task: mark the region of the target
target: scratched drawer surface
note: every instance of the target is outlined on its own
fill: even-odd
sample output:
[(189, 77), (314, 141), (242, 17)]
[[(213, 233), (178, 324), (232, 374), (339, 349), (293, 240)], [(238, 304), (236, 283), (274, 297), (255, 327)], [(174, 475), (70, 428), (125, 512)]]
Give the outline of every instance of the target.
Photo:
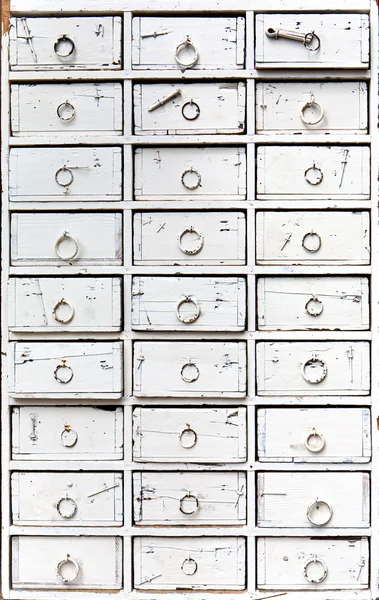
[[(256, 68), (278, 68), (282, 67), (301, 68), (358, 68), (367, 69), (369, 65), (369, 15), (354, 13), (332, 13), (320, 14), (311, 13), (281, 14), (257, 14), (255, 19), (256, 35)], [(343, 47), (345, 52), (340, 52)]]
[(311, 135), (318, 135), (327, 133), (338, 134), (368, 134), (368, 90), (367, 83), (358, 81), (350, 82), (346, 81), (330, 82), (283, 82), (256, 82), (256, 134), (284, 134), (295, 133)]
[(121, 41), (122, 21), (121, 17), (93, 17), (23, 18), (10, 18), (10, 70), (47, 70), (102, 69), (121, 69)]
[(136, 407), (133, 413), (133, 459), (138, 462), (168, 462), (175, 463), (179, 462), (192, 463), (196, 462), (207, 463), (233, 463), (244, 462), (247, 456), (246, 449), (246, 408), (242, 407), (232, 408), (144, 408)]
[(134, 587), (138, 590), (210, 590), (238, 590), (245, 589), (245, 544), (245, 539), (241, 537), (134, 537)]
[(147, 342), (143, 341), (134, 343), (133, 371), (134, 375), (134, 394), (139, 397), (222, 397), (241, 398), (246, 396), (246, 342), (176, 342)]
[(134, 155), (135, 175), (134, 186), (135, 200), (141, 200), (244, 200), (246, 196), (246, 149), (242, 147), (208, 147), (149, 147), (137, 148)]
[(134, 277), (132, 281), (132, 329), (148, 331), (160, 330), (165, 331), (243, 331), (245, 327), (246, 309), (246, 282), (245, 278), (230, 277)]
[(188, 69), (209, 69), (242, 69), (244, 65), (245, 43), (245, 19), (241, 17), (219, 17), (215, 18), (201, 17), (156, 17), (147, 16), (143, 17), (134, 17), (132, 23), (132, 63), (133, 69), (174, 69), (184, 71)]
[(55, 406), (25, 406), (12, 408), (12, 459), (17, 460), (62, 460), (66, 461), (79, 460), (118, 460), (123, 458), (123, 411), (121, 407)]
[(123, 524), (122, 473), (107, 473), (85, 472), (76, 473), (68, 472), (54, 473), (32, 472), (14, 472), (11, 477), (12, 503), (12, 519), (14, 525), (27, 526), (118, 526)]
[(313, 211), (258, 211), (256, 215), (257, 247), (256, 259), (258, 264), (307, 265), (365, 265), (370, 264), (370, 216), (368, 211)]
[(246, 261), (246, 218), (244, 213), (238, 212), (188, 211), (184, 212), (155, 212), (134, 213), (134, 265), (243, 265)]
[(185, 83), (177, 82), (173, 83), (135, 84), (133, 88), (134, 106), (134, 131), (136, 135), (199, 134), (215, 133), (236, 134), (243, 133), (245, 128), (245, 115), (246, 95), (245, 84), (241, 82), (197, 83)]
[[(370, 410), (366, 408), (264, 408), (257, 410), (257, 450), (259, 462), (330, 463), (364, 463), (369, 462), (371, 455), (370, 422)], [(335, 425), (339, 423), (343, 423), (342, 428)]]
[(9, 393), (12, 397), (21, 398), (112, 398), (116, 399), (121, 397), (123, 388), (122, 353), (122, 342), (99, 342), (15, 342), (10, 345)]

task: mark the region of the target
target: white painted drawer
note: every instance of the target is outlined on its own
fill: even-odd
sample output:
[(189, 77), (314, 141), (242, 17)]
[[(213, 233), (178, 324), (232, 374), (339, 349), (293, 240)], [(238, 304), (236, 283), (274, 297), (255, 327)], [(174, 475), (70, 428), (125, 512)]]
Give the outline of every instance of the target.
[(138, 397), (220, 397), (241, 398), (246, 396), (246, 342), (177, 342), (134, 342), (134, 394)]
[(134, 277), (132, 285), (132, 329), (138, 330), (153, 331), (159, 330), (164, 331), (241, 331), (245, 329), (246, 309), (246, 282), (244, 278), (238, 277)]
[(62, 460), (66, 461), (79, 460), (118, 460), (123, 458), (123, 409), (105, 406), (101, 407), (77, 406), (26, 406), (12, 408), (12, 460)]
[(135, 537), (134, 542), (134, 585), (137, 590), (195, 590), (199, 589), (214, 590), (236, 590), (245, 589), (245, 539), (240, 537)]
[(120, 83), (106, 82), (87, 83), (31, 84), (11, 84), (11, 128), (13, 136), (32, 136), (37, 135), (64, 134), (71, 137), (73, 133), (80, 134), (122, 135), (122, 87)]
[(135, 407), (133, 414), (133, 457), (135, 462), (166, 462), (175, 463), (180, 462), (193, 463), (197, 462), (206, 463), (237, 463), (246, 461), (246, 408), (242, 407), (232, 408), (145, 408)]
[(72, 472), (49, 473), (39, 472), (16, 472), (11, 475), (12, 493), (12, 516), (14, 525), (27, 526), (59, 526), (68, 527), (85, 525), (90, 526), (121, 526), (123, 521), (122, 486), (122, 473)]
[(270, 211), (258, 211), (256, 215), (257, 247), (256, 264), (331, 265), (364, 265), (370, 264), (370, 216), (368, 211)]
[(11, 217), (11, 265), (29, 266), (34, 265), (40, 266), (85, 265), (122, 265), (122, 215), (118, 213), (79, 213), (44, 213), (36, 212), (34, 213), (13, 213)]
[(187, 69), (242, 69), (244, 65), (245, 41), (245, 19), (241, 17), (218, 17), (214, 18), (204, 17), (155, 17), (148, 16), (144, 17), (134, 17), (132, 23), (132, 69), (147, 69), (151, 70), (176, 69), (183, 71)]
[[(136, 135), (199, 134), (211, 134), (215, 133), (236, 134), (243, 133), (245, 128), (245, 115), (246, 97), (245, 84), (241, 82), (197, 83), (177, 83), (134, 84), (134, 123)], [(175, 98), (165, 102), (166, 97), (180, 89), (180, 93)], [(158, 108), (149, 111), (156, 103)]]
[(226, 146), (218, 147), (206, 146), (208, 147), (149, 147), (137, 148), (134, 155), (135, 175), (135, 182), (134, 186), (135, 200), (226, 200), (244, 200), (246, 196), (246, 149), (242, 147), (230, 147)]
[(370, 410), (365, 408), (263, 408), (257, 411), (257, 431), (258, 457), (260, 462), (329, 463), (364, 463), (369, 462), (371, 455), (370, 422)]
[(257, 389), (258, 395), (270, 396), (291, 395), (347, 396), (366, 395), (370, 394), (370, 342), (315, 342), (257, 342)]
[(117, 399), (122, 397), (123, 385), (122, 352), (122, 342), (98, 342), (18, 342), (10, 344), (9, 393), (12, 397), (21, 398), (53, 398), (57, 399), (72, 398), (92, 399), (101, 398)]
[(211, 473), (183, 472), (174, 473), (160, 472), (134, 472), (133, 477), (134, 520), (136, 524), (147, 525), (243, 525), (246, 521), (246, 474), (235, 472), (215, 472)]
[(84, 332), (97, 331), (121, 331), (121, 285), (122, 281), (120, 277), (106, 278), (45, 278), (9, 278), (9, 330), (16, 332), (49, 332), (72, 331)]
[[(344, 13), (330, 13), (322, 14), (308, 13), (285, 14), (256, 14), (256, 68), (278, 68), (282, 67), (299, 68), (360, 68), (367, 69), (369, 65), (369, 16), (364, 14)], [(306, 44), (300, 41), (286, 39), (275, 35), (278, 30), (283, 32), (290, 31), (300, 34), (308, 34)], [(314, 33), (319, 39), (311, 38), (310, 32)]]
[(78, 17), (40, 18), (11, 18), (10, 23), (10, 69), (15, 70), (37, 70), (44, 69), (48, 70), (99, 69), (121, 69), (121, 49), (122, 21), (121, 17)]
[[(270, 537), (257, 539), (257, 583), (259, 589), (280, 590), (349, 590), (364, 589), (368, 587), (369, 567), (369, 546), (367, 538), (334, 539), (330, 538), (301, 538)], [(319, 581), (326, 572), (325, 580)]]
[[(274, 134), (305, 133), (309, 135), (317, 135), (326, 133), (339, 134), (366, 134), (368, 130), (368, 94), (367, 83), (358, 81), (350, 82), (345, 81), (331, 82), (271, 82), (257, 82), (256, 87), (256, 133), (261, 134)], [(312, 102), (312, 94), (318, 106), (314, 104), (306, 109), (306, 104)], [(302, 111), (306, 121), (313, 124), (305, 124), (300, 116)]]
[(258, 146), (257, 151), (257, 199), (266, 200), (302, 200), (306, 199), (315, 200), (339, 199), (344, 200), (361, 200), (370, 198), (370, 150), (368, 146)]
[(134, 213), (134, 264), (139, 265), (243, 265), (246, 261), (246, 220), (243, 212), (213, 212), (209, 211), (201, 212), (186, 211), (186, 212), (155, 212)]
[(18, 202), (33, 201), (37, 202), (60, 201), (68, 202), (73, 201), (120, 201), (122, 197), (121, 175), (122, 163), (122, 152), (120, 148), (112, 147), (92, 147), (88, 148), (62, 147), (50, 147), (48, 148), (14, 148), (10, 149), (9, 184), (10, 200)]
[[(16, 589), (55, 589), (68, 590), (72, 589), (99, 590), (118, 590), (122, 588), (122, 537), (100, 537), (84, 536), (76, 537), (66, 536), (62, 537), (42, 536), (17, 536), (12, 538), (12, 587)], [(62, 578), (70, 580), (66, 584), (57, 574), (57, 568)], [(74, 562), (67, 562), (67, 556)]]
[(370, 485), (369, 474), (356, 472), (310, 473), (299, 472), (291, 473), (257, 473), (257, 486), (258, 508), (257, 523), (258, 527), (312, 528), (316, 531), (321, 528), (360, 528), (369, 527), (370, 523), (369, 513), (370, 499), (369, 489)]
[(258, 306), (258, 330), (368, 330), (370, 325), (369, 304), (369, 279), (365, 277), (354, 276), (344, 277), (266, 277), (258, 278), (257, 286)]

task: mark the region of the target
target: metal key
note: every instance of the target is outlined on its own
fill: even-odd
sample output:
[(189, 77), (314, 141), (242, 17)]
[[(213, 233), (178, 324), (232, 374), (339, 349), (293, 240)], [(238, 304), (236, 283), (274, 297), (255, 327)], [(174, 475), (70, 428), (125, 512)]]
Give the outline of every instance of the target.
[[(299, 32), (283, 30), (279, 29), (269, 28), (266, 31), (266, 36), (270, 38), (276, 38), (274, 39), (283, 38), (302, 42), (305, 47), (311, 51), (317, 51), (320, 46), (320, 38), (313, 32), (309, 32), (304, 34)], [(314, 39), (316, 40), (317, 44), (315, 48), (310, 47)]]
[(158, 99), (156, 103), (147, 108), (148, 112), (151, 112), (155, 110), (161, 106), (163, 106), (169, 102), (171, 100), (175, 98), (181, 94), (181, 89), (177, 87), (174, 91), (164, 98), (160, 99)]

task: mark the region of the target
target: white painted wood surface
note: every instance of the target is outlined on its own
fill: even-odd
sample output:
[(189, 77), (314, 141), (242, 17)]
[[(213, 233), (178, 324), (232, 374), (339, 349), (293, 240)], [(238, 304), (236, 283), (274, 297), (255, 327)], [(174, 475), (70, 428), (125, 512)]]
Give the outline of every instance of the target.
[(354, 276), (346, 277), (325, 277), (260, 277), (257, 282), (257, 290), (258, 302), (257, 307), (258, 329), (267, 331), (276, 330), (366, 330), (370, 327), (369, 305), (369, 279), (365, 277)]
[(147, 331), (241, 331), (245, 330), (246, 310), (246, 282), (245, 278), (230, 277), (134, 277), (132, 281), (132, 329)]
[[(11, 261), (13, 265), (22, 266), (54, 266), (75, 264), (84, 265), (122, 265), (122, 215), (118, 213), (85, 213), (81, 212), (71, 213), (64, 212), (50, 213), (36, 213), (13, 213), (11, 219)], [(70, 258), (75, 252), (75, 239), (78, 246), (77, 256)], [(58, 250), (64, 258), (57, 256), (56, 245), (60, 239)]]
[(12, 524), (23, 526), (57, 526), (66, 527), (87, 525), (95, 527), (120, 526), (123, 522), (123, 477), (121, 473), (104, 473), (88, 472), (74, 473), (70, 472), (56, 473), (32, 472), (14, 472), (11, 478), (12, 502)]
[[(245, 588), (245, 538), (239, 537), (137, 537), (134, 540), (134, 586), (138, 590), (240, 590)], [(191, 573), (197, 565), (196, 573), (187, 574), (183, 569)]]
[(111, 398), (116, 399), (121, 398), (123, 389), (122, 342), (98, 342), (15, 342), (10, 344), (9, 387), (9, 394), (16, 398), (53, 398), (57, 399), (72, 398)]
[(9, 325), (10, 330), (14, 332), (62, 332), (121, 331), (121, 277), (105, 278), (60, 278), (34, 277), (32, 278), (10, 278), (8, 295)]
[[(120, 590), (122, 586), (122, 541), (121, 537), (89, 536), (74, 537), (66, 536), (61, 537), (41, 536), (14, 536), (12, 540), (12, 584), (15, 589), (37, 590), (42, 589), (52, 590), (56, 589), (67, 590), (73, 589), (96, 590)], [(80, 570), (78, 577), (74, 582), (66, 584), (61, 581), (56, 574), (57, 567), (60, 562), (66, 560), (67, 554), (77, 562)], [(65, 564), (62, 570), (62, 575), (71, 578), (75, 571), (74, 566)]]
[(207, 341), (195, 342), (155, 342), (139, 341), (134, 343), (133, 371), (134, 375), (134, 394), (138, 397), (196, 397), (215, 398), (219, 397), (242, 398), (246, 396), (246, 342), (211, 342)]
[[(220, 15), (216, 17), (166, 17), (145, 16), (141, 17), (134, 17), (132, 21), (132, 65), (134, 69), (162, 70), (167, 69), (186, 70), (185, 65), (191, 64), (195, 59), (196, 51), (199, 55), (196, 64), (188, 68), (197, 70), (206, 69), (242, 69), (244, 65), (245, 41), (245, 19), (241, 17), (224, 17)], [(185, 42), (189, 38), (195, 49), (178, 47)], [(177, 63), (176, 56), (181, 63)], [(159, 35), (148, 35), (156, 33)]]
[[(12, 18), (10, 22), (10, 70), (34, 70), (117, 69), (121, 69), (121, 49), (122, 19), (118, 17), (74, 17), (40, 18)], [(70, 38), (74, 46), (72, 51), (72, 43), (61, 37)], [(55, 46), (58, 53), (68, 56), (59, 56), (55, 51)]]
[[(270, 81), (270, 82), (256, 82), (256, 134), (274, 134), (297, 133), (311, 135), (318, 135), (326, 133), (343, 134), (364, 134), (368, 132), (368, 95), (367, 83), (363, 82), (334, 81), (318, 82), (294, 82)], [(301, 118), (301, 110), (311, 99), (312, 93), (315, 101), (323, 107), (324, 116), (316, 125), (306, 125)], [(320, 107), (313, 106), (304, 110), (304, 116), (307, 121), (314, 122), (320, 118), (321, 114)]]
[[(369, 580), (369, 546), (367, 538), (344, 539), (324, 538), (302, 538), (269, 537), (265, 538), (258, 538), (257, 545), (257, 580), (258, 588), (264, 590), (345, 590), (350, 592), (354, 590), (367, 589)], [(304, 567), (307, 561), (315, 557), (323, 559), (328, 571), (325, 580), (319, 583), (310, 583), (304, 576)], [(312, 562), (307, 570), (310, 577), (319, 578), (323, 572), (322, 564)]]
[[(367, 69), (369, 65), (369, 19), (368, 15), (361, 14), (339, 13), (309, 14), (302, 13), (290, 14), (257, 14), (255, 20), (256, 42), (256, 68), (279, 68), (284, 67), (297, 68), (358, 68)], [(314, 51), (310, 50), (300, 41), (288, 40), (283, 38), (267, 37), (267, 30), (293, 31), (300, 33), (314, 32), (320, 39), (320, 48)], [(314, 50), (317, 46), (317, 41), (313, 40), (309, 47)]]
[[(257, 391), (259, 395), (269, 396), (304, 395), (334, 396), (345, 395), (349, 396), (360, 395), (368, 395), (370, 391), (370, 344), (366, 342), (342, 342), (334, 341), (328, 342), (313, 341), (309, 342), (257, 342)], [(327, 371), (325, 378), (316, 383), (325, 374), (324, 367)], [(303, 369), (308, 381), (301, 375)], [(311, 384), (308, 380), (316, 381)]]
[(33, 406), (13, 407), (11, 416), (12, 436), (12, 458), (16, 460), (42, 460), (46, 461), (59, 460), (65, 461), (90, 460), (118, 460), (123, 458), (123, 411), (121, 407), (104, 406), (100, 407), (84, 406)]
[[(316, 211), (260, 211), (256, 212), (257, 250), (257, 264), (298, 265), (365, 265), (370, 264), (370, 215), (368, 211)], [(305, 249), (303, 245), (304, 236), (308, 236), (304, 243), (314, 250), (318, 245), (314, 236), (310, 240), (308, 234), (313, 233), (320, 235), (321, 242), (320, 247), (315, 253)]]
[[(134, 216), (134, 264), (139, 265), (242, 265), (246, 262), (245, 254), (246, 248), (246, 218), (243, 212), (213, 212), (187, 211), (185, 212), (137, 212)], [(182, 234), (181, 244), (185, 251), (199, 250), (191, 254), (182, 251), (178, 244), (178, 238)], [(203, 237), (203, 244), (201, 248), (200, 243)]]
[[(135, 84), (133, 88), (134, 114), (134, 131), (136, 135), (199, 134), (211, 133), (240, 134), (245, 131), (246, 90), (243, 82), (189, 83), (178, 83)], [(149, 112), (148, 109), (171, 94), (178, 89), (182, 90), (180, 94), (163, 105)], [(192, 101), (198, 105), (198, 109), (193, 105), (182, 106)], [(191, 118), (187, 120), (183, 115), (182, 111)], [(199, 115), (194, 118), (199, 109)]]
[(9, 188), (10, 200), (15, 202), (82, 201), (120, 201), (122, 197), (122, 152), (120, 147), (93, 147), (89, 148), (67, 147), (27, 148), (12, 148), (10, 152), (9, 177)]
[(370, 148), (366, 146), (275, 146), (257, 146), (257, 199), (266, 200), (280, 200), (284, 199), (297, 200), (323, 200), (331, 198), (345, 200), (359, 200), (370, 199)]
[(133, 475), (133, 496), (134, 520), (136, 524), (145, 525), (184, 525), (188, 526), (205, 525), (243, 525), (246, 521), (246, 474), (242, 472), (195, 473), (187, 472), (172, 473), (136, 472)]
[(260, 462), (266, 462), (323, 463), (368, 463), (371, 457), (370, 420), (370, 410), (366, 408), (276, 408), (260, 408), (257, 412), (257, 446), (258, 458)]
[[(122, 103), (122, 87), (120, 83), (106, 82), (93, 83), (89, 82), (82, 83), (68, 83), (51, 84), (47, 83), (29, 84), (11, 84), (11, 128), (13, 136), (26, 136), (60, 134), (70, 136), (74, 133), (78, 134), (121, 135), (123, 130)], [(59, 117), (58, 112), (62, 115), (65, 120)]]
[[(136, 148), (134, 156), (135, 175), (134, 192), (134, 200), (226, 200), (244, 200), (246, 196), (246, 149), (242, 147), (230, 147), (226, 146), (218, 147), (145, 147)], [(188, 189), (195, 186), (195, 189)]]
[(192, 463), (196, 462), (207, 463), (233, 463), (244, 462), (247, 457), (246, 434), (247, 425), (246, 420), (246, 408), (241, 407), (233, 408), (158, 408), (136, 407), (133, 412), (133, 457), (136, 462), (167, 462), (171, 463), (180, 462)]

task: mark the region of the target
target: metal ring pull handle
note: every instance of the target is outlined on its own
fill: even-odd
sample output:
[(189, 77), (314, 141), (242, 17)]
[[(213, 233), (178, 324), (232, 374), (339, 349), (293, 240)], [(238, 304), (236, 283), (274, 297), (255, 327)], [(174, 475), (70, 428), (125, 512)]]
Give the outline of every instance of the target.
[[(304, 124), (309, 125), (315, 125), (319, 123), (324, 117), (324, 110), (322, 106), (319, 102), (315, 101), (313, 94), (311, 94), (311, 100), (305, 103), (302, 107), (300, 111), (300, 115), (302, 120)], [(316, 107), (319, 111), (319, 116), (315, 118), (316, 119), (312, 121), (306, 119), (305, 114), (306, 110), (313, 107)]]
[[(326, 378), (327, 374), (327, 367), (325, 362), (314, 353), (313, 356), (305, 361), (302, 366), (301, 373), (304, 380), (311, 384), (317, 384), (322, 382)], [(321, 367), (321, 371), (319, 375), (316, 374), (316, 376), (312, 378), (307, 372), (308, 368), (314, 369), (316, 367)]]
[[(317, 584), (322, 582), (326, 578), (328, 573), (328, 569), (325, 562), (320, 558), (316, 555), (311, 556), (305, 563), (303, 569), (304, 576), (307, 580), (309, 582), (313, 584)], [(309, 566), (313, 563), (318, 563), (322, 566), (323, 570), (321, 574), (317, 577), (312, 577), (309, 573)]]
[[(65, 559), (59, 562), (56, 568), (56, 574), (59, 579), (65, 584), (69, 584), (74, 582), (78, 577), (80, 573), (80, 568), (78, 562), (74, 559), (68, 554), (67, 554)], [(64, 577), (61, 572), (62, 568), (67, 564), (71, 564), (74, 566), (75, 570), (71, 577)]]
[[(62, 260), (67, 261), (75, 259), (79, 251), (79, 246), (78, 242), (74, 236), (69, 233), (70, 232), (65, 231), (62, 236), (59, 237), (55, 245), (55, 251), (58, 257)], [(72, 240), (74, 245), (74, 249), (71, 254), (65, 256), (61, 254), (60, 248), (60, 244), (64, 241), (68, 240), (68, 239)]]
[[(196, 321), (199, 317), (201, 312), (200, 306), (196, 299), (191, 296), (187, 295), (178, 301), (176, 309), (176, 315), (179, 321), (186, 323), (192, 323)], [(194, 315), (185, 317), (180, 314), (180, 307), (186, 303), (190, 303), (194, 305), (195, 310)]]
[[(73, 305), (69, 302), (62, 298), (54, 304), (52, 311), (53, 318), (58, 322), (64, 324), (70, 323), (72, 320), (74, 316), (75, 312)], [(70, 312), (69, 313), (67, 317), (63, 318), (58, 316), (57, 312), (60, 307), (63, 307), (61, 306), (66, 306), (68, 307)]]
[[(313, 165), (307, 169), (304, 173), (304, 176), (307, 182), (311, 185), (319, 185), (323, 180), (324, 175), (320, 167), (316, 166), (316, 162), (313, 162)], [(312, 176), (313, 174), (314, 178), (312, 180)]]
[[(197, 365), (191, 361), (191, 359), (183, 365), (180, 372), (182, 380), (188, 383), (192, 383), (196, 381), (199, 377), (200, 373), (200, 371)], [(195, 369), (195, 374), (189, 377), (184, 374), (185, 369), (189, 367), (191, 367)]]
[[(55, 180), (58, 185), (62, 187), (67, 188), (72, 184), (74, 179), (74, 175), (72, 171), (68, 168), (65, 166), (63, 166), (56, 171), (55, 176)], [(64, 178), (66, 174), (68, 178), (66, 182)]]
[[(198, 51), (188, 36), (187, 35), (186, 41), (182, 42), (176, 47), (175, 54), (175, 59), (177, 63), (183, 70), (194, 67), (198, 61), (199, 57)], [(179, 56), (185, 48), (190, 48), (193, 50), (194, 56), (190, 62), (186, 63), (181, 60)]]
[[(181, 182), (183, 186), (189, 190), (194, 190), (201, 186), (201, 176), (199, 172), (191, 167), (191, 168), (184, 171), (181, 176)], [(197, 179), (192, 185), (185, 181), (185, 179), (188, 174), (195, 174)]]
[(195, 560), (191, 558), (189, 558), (184, 560), (181, 566), (181, 569), (185, 575), (191, 576), (195, 574), (197, 570), (198, 566)]
[[(317, 499), (309, 505), (307, 509), (307, 518), (311, 524), (317, 527), (321, 527), (326, 525), (331, 520), (333, 513), (331, 506), (325, 501)], [(317, 520), (315, 517), (321, 506), (327, 509), (327, 513), (323, 520)]]
[(58, 502), (56, 506), (57, 511), (62, 518), (69, 519), (73, 517), (77, 512), (78, 507), (75, 501), (71, 498), (67, 496), (61, 498)]
[(189, 426), (188, 428), (183, 430), (180, 434), (179, 438), (179, 442), (183, 448), (188, 449), (192, 448), (196, 445), (197, 441), (197, 435), (195, 431), (191, 428)]
[[(182, 252), (188, 255), (194, 255), (200, 252), (203, 247), (204, 243), (204, 237), (202, 233), (198, 230), (191, 226), (190, 226), (183, 229), (180, 233), (178, 237), (178, 246)], [(199, 241), (197, 245), (192, 249), (187, 249), (183, 247), (182, 242), (183, 237), (187, 233), (195, 233), (199, 237)]]
[(308, 314), (309, 315), (313, 317), (317, 317), (321, 315), (323, 311), (324, 307), (322, 302), (318, 297), (314, 296), (312, 296), (307, 302), (305, 305), (305, 310)]
[[(303, 236), (302, 241), (302, 246), (307, 252), (314, 253), (318, 252), (320, 250), (322, 243), (321, 237), (318, 233), (311, 231), (312, 232), (308, 232)], [(316, 245), (312, 245), (308, 243), (311, 241), (311, 238), (315, 238), (317, 241)]]
[(60, 437), (62, 445), (65, 447), (70, 447), (68, 448), (75, 446), (78, 440), (78, 433), (72, 428), (68, 425), (66, 425), (61, 433)]
[(71, 367), (67, 365), (65, 361), (62, 361), (62, 364), (57, 365), (55, 369), (54, 370), (54, 378), (60, 383), (64, 384), (68, 384), (73, 378), (74, 373)]
[[(199, 502), (197, 497), (189, 492), (186, 494), (180, 499), (179, 504), (179, 509), (182, 514), (187, 515), (192, 515), (194, 514), (198, 511), (199, 507)], [(189, 500), (191, 505), (194, 505), (190, 508), (186, 508), (186, 504)]]
[(76, 115), (76, 111), (74, 107), (71, 103), (66, 100), (66, 101), (60, 104), (57, 109), (57, 115), (61, 121), (65, 122), (66, 123), (73, 121)]
[[(311, 432), (307, 437), (305, 441), (305, 445), (308, 451), (315, 453), (318, 453), (322, 451), (325, 445), (325, 440), (323, 435), (318, 432), (317, 432), (315, 428), (313, 428)], [(313, 441), (318, 440), (317, 446), (310, 443), (313, 438)]]
[[(67, 58), (73, 54), (75, 50), (75, 44), (73, 40), (65, 34), (63, 34), (59, 37), (58, 37), (54, 44), (54, 51), (57, 56), (61, 58)], [(67, 44), (68, 48), (66, 52), (59, 51), (59, 46), (62, 44)]]
[[(184, 103), (181, 110), (183, 116), (186, 120), (190, 120), (191, 121), (196, 120), (199, 116), (201, 111), (199, 105), (191, 99), (191, 100)], [(188, 107), (189, 106), (194, 106), (195, 108), (195, 112), (193, 115), (189, 116), (186, 112), (186, 107)]]

